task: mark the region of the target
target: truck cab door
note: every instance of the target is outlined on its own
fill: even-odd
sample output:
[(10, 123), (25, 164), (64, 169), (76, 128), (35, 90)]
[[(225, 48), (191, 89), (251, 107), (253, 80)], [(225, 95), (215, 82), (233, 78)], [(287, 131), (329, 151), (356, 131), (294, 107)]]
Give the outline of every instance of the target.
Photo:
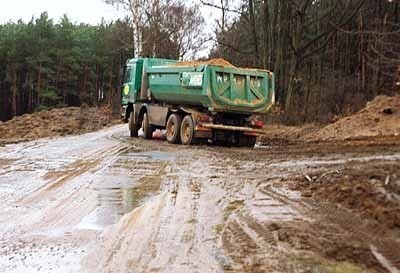
[(133, 103), (136, 101), (137, 91), (136, 89), (135, 91), (135, 82), (136, 68), (136, 64), (132, 64), (134, 65), (128, 65), (125, 70), (124, 79), (122, 87), (122, 104), (125, 105), (129, 103)]

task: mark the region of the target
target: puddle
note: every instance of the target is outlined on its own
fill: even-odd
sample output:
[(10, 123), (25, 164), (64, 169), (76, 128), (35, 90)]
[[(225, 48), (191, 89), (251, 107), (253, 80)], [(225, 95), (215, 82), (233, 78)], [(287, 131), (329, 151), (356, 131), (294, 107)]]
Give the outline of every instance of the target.
[(161, 180), (161, 176), (146, 176), (138, 181), (136, 181), (134, 186), (129, 186), (123, 183), (117, 181), (110, 184), (114, 184), (116, 185), (107, 187), (107, 182), (102, 185), (96, 185), (93, 189), (95, 192), (97, 201), (96, 208), (89, 214), (83, 218), (76, 228), (88, 230), (101, 230), (110, 225), (117, 223), (120, 218), (145, 202), (149, 198), (157, 193), (160, 188)]
[(121, 217), (143, 204), (147, 199), (159, 192), (163, 173), (165, 166), (164, 162), (174, 159), (174, 155), (170, 153), (158, 151), (138, 151), (133, 149), (120, 155), (118, 159), (114, 161), (105, 168), (96, 172), (90, 189), (95, 196), (96, 207), (89, 214), (85, 216), (77, 226), (78, 229), (101, 230), (110, 225), (117, 223)]
[(256, 143), (256, 146), (255, 144), (254, 148), (259, 149), (272, 149), (272, 146), (263, 144), (261, 143)]
[(86, 216), (82, 220), (77, 227), (78, 229), (101, 230), (107, 226), (116, 223), (124, 214), (128, 213), (140, 204), (140, 200), (135, 194), (135, 188), (110, 188), (108, 189), (96, 189), (97, 198), (97, 202), (96, 209)]

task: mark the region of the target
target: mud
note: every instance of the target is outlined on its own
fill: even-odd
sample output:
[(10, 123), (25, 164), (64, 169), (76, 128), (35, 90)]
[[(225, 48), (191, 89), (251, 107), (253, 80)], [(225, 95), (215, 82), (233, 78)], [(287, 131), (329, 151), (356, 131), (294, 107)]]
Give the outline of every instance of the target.
[(391, 137), (323, 143), (319, 142), (304, 144), (277, 142), (251, 149), (227, 148), (203, 145), (189, 147), (170, 144), (157, 140), (130, 139), (126, 125), (118, 125), (100, 131), (81, 135), (39, 140), (0, 147), (0, 272), (289, 272), (400, 272), (399, 248), (400, 238), (399, 216), (400, 140)]
[(318, 172), (313, 172), (308, 175), (313, 179), (310, 181), (301, 177), (299, 182), (294, 185), (295, 188), (303, 190), (302, 196), (309, 197), (321, 201), (329, 201), (333, 203), (337, 203), (347, 208), (358, 212), (361, 216), (375, 220), (388, 228), (400, 228), (400, 209), (399, 205), (400, 197), (400, 171), (399, 164), (390, 162), (383, 164), (379, 161), (369, 165), (368, 169), (360, 168), (359, 164), (349, 164), (344, 168), (334, 169), (330, 171)]

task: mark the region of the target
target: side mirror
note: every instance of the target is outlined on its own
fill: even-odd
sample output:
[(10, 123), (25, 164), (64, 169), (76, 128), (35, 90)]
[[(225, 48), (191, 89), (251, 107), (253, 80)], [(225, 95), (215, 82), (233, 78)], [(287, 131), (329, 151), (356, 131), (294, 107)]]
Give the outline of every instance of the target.
[(119, 71), (120, 74), (118, 75), (121, 75), (121, 79), (119, 88), (120, 88), (121, 91), (124, 83), (124, 82), (126, 70), (126, 66), (120, 66)]

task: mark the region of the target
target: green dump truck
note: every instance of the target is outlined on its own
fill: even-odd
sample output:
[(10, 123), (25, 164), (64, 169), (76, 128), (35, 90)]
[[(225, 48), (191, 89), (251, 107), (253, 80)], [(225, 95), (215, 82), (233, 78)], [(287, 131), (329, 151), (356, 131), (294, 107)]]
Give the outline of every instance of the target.
[(166, 138), (169, 143), (189, 145), (204, 140), (219, 144), (254, 147), (256, 139), (262, 132), (263, 122), (259, 119), (261, 114), (265, 114), (275, 101), (274, 89), (275, 85), (274, 73), (264, 70), (244, 69), (205, 62), (193, 62), (183, 63), (173, 60), (150, 58), (140, 58), (127, 61), (122, 91), (122, 104), (124, 108), (123, 112), (126, 120), (129, 124), (130, 133), (131, 137), (137, 137), (140, 127), (143, 131), (143, 138), (151, 139), (156, 129), (166, 130)]

